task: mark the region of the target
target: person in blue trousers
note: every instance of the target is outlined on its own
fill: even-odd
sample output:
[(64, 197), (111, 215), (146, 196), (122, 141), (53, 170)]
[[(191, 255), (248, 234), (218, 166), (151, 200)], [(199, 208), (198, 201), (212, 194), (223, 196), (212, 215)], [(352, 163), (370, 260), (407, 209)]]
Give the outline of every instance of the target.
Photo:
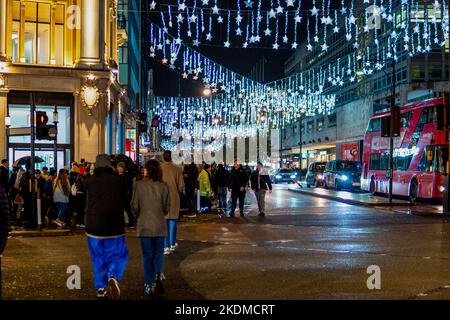
[(126, 185), (120, 177), (116, 176), (112, 167), (110, 157), (104, 154), (96, 157), (94, 174), (86, 179), (85, 186), (87, 201), (85, 217), (85, 221), (87, 240), (92, 260), (94, 275), (94, 283), (97, 290), (97, 297), (101, 299), (109, 297), (115, 299), (120, 297), (120, 288), (119, 284), (123, 277), (128, 263), (128, 250), (125, 240), (125, 226), (124, 211), (127, 205)]
[(170, 192), (167, 184), (162, 181), (162, 171), (160, 163), (156, 160), (149, 160), (145, 165), (145, 178), (136, 183), (132, 201), (132, 205), (134, 213), (137, 218), (137, 235), (140, 239), (142, 252), (144, 275), (144, 288), (146, 293), (151, 296), (159, 295), (165, 292), (162, 283), (163, 278), (164, 256), (165, 238), (168, 234), (166, 224), (166, 217), (170, 210)]

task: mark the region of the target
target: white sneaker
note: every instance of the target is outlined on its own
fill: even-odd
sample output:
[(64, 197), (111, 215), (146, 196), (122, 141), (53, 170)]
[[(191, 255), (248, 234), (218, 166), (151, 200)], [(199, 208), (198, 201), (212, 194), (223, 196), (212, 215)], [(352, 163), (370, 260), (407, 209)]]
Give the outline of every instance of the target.
[(177, 249), (178, 245), (178, 243), (174, 243), (176, 244), (170, 247), (170, 251), (173, 252)]
[(165, 255), (169, 255), (171, 252), (170, 248), (165, 248), (164, 253)]
[(64, 222), (59, 219), (55, 219), (57, 220), (54, 220), (54, 223), (59, 227), (63, 227), (65, 225)]

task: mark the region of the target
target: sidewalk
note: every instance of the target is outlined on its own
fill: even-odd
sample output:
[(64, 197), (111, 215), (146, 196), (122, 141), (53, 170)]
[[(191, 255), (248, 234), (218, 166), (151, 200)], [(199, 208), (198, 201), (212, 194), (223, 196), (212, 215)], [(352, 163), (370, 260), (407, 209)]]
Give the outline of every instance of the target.
[(389, 203), (389, 199), (385, 197), (374, 196), (368, 193), (353, 193), (346, 191), (342, 191), (328, 190), (321, 188), (307, 188), (305, 185), (302, 189), (298, 186), (293, 186), (288, 189), (291, 191), (310, 196), (312, 196), (340, 202), (352, 205), (370, 207), (375, 207), (384, 206), (388, 207), (397, 206), (410, 206), (414, 205), (409, 202), (404, 200), (394, 199), (392, 203)]

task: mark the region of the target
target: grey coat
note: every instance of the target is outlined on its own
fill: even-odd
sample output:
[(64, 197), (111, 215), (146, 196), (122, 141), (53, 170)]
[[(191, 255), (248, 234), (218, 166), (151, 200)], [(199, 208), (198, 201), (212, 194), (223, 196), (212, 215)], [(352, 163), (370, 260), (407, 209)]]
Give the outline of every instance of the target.
[(170, 195), (168, 185), (162, 182), (156, 182), (148, 178), (144, 178), (136, 183), (132, 201), (133, 210), (137, 218), (137, 237), (163, 237), (167, 236), (167, 228), (165, 216), (169, 213), (170, 207)]

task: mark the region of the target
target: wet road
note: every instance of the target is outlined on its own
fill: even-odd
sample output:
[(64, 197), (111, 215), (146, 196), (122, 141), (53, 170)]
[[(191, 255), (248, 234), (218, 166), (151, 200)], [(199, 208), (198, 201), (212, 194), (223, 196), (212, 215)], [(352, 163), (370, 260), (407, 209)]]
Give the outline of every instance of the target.
[[(221, 218), (213, 214), (191, 219), (184, 219), (179, 225), (179, 250), (166, 258), (167, 292), (166, 299), (450, 299), (450, 218), (416, 216), (380, 208), (364, 208), (298, 194), (287, 190), (287, 185), (276, 185), (273, 193), (267, 196), (267, 218), (258, 217), (254, 206), (255, 198), (250, 192), (246, 209), (247, 216), (243, 218)], [(3, 298), (14, 299), (93, 299), (92, 273), (84, 237), (77, 235), (62, 237), (36, 238), (14, 238), (9, 241), (3, 263)], [(130, 263), (122, 284), (124, 299), (144, 299), (143, 282), (138, 241), (132, 231), (126, 236), (130, 249)], [(66, 267), (78, 264), (82, 271), (82, 290), (69, 291), (66, 287)], [(378, 265), (381, 271), (381, 290), (368, 290), (366, 282), (369, 276), (366, 271), (370, 265)]]

